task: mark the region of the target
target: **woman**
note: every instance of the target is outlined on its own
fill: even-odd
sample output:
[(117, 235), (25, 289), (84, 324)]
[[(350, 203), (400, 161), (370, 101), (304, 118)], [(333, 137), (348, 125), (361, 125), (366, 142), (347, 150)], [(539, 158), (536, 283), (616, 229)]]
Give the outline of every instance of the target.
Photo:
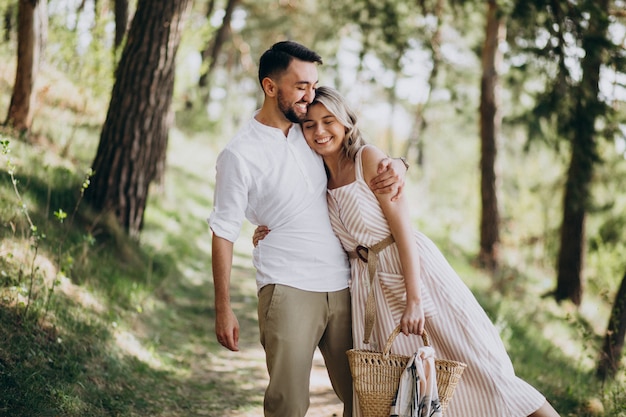
[[(377, 164), (386, 154), (372, 145), (366, 145), (356, 125), (357, 118), (340, 94), (331, 88), (319, 87), (302, 126), (308, 145), (323, 157), (328, 177), (328, 203), (332, 226), (344, 248), (350, 255), (353, 334), (355, 349), (382, 350), (389, 335), (399, 322), (405, 337), (397, 336), (392, 347), (392, 353), (411, 355), (422, 345), (420, 334), (426, 329), (432, 346), (439, 357), (464, 362), (468, 365), (445, 412), (447, 417), (555, 417), (560, 416), (536, 389), (516, 376), (510, 359), (496, 329), (471, 292), (451, 267), (437, 248), (426, 236), (412, 229), (406, 197), (402, 194), (398, 201), (392, 202), (389, 196), (373, 194), (367, 184), (376, 174)], [(371, 287), (376, 313), (372, 332), (365, 328), (365, 313)], [(368, 263), (375, 261), (378, 265), (372, 278), (368, 272)]]

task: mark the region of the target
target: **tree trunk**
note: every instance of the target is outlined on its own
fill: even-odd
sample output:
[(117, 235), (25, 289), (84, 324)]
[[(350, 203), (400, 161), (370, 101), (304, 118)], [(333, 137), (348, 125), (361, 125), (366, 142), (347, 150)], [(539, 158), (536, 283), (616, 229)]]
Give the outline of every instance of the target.
[(554, 296), (557, 302), (569, 299), (576, 305), (580, 305), (582, 298), (582, 270), (583, 266), (586, 210), (584, 206), (589, 196), (588, 188), (591, 177), (591, 167), (585, 167), (586, 158), (579, 150), (573, 149), (566, 185), (564, 200), (564, 211), (561, 229), (561, 244), (558, 257), (557, 286), (554, 292)]
[(575, 95), (577, 102), (570, 121), (572, 136), (572, 154), (566, 184), (563, 207), (564, 211), (561, 232), (560, 252), (558, 258), (557, 286), (553, 293), (557, 302), (569, 299), (576, 305), (581, 305), (583, 289), (582, 279), (585, 239), (585, 222), (587, 206), (590, 196), (590, 189), (595, 163), (599, 160), (595, 138), (595, 122), (602, 108), (599, 98), (599, 80), (602, 56), (606, 52), (602, 40), (606, 38), (608, 27), (608, 0), (602, 0), (590, 7), (589, 29), (581, 41), (585, 54), (581, 62), (583, 77)]
[(609, 320), (601, 354), (596, 373), (601, 380), (605, 380), (609, 378), (613, 379), (617, 373), (625, 341), (626, 333), (626, 272), (616, 295)]
[(215, 69), (220, 52), (230, 30), (230, 25), (233, 13), (236, 7), (242, 0), (228, 0), (221, 26), (217, 31), (214, 37), (213, 42), (204, 49), (201, 54), (203, 63), (208, 62), (208, 69), (200, 76), (198, 85), (201, 87), (207, 87), (211, 75)]
[(116, 50), (120, 47), (122, 43), (127, 30), (129, 15), (129, 5), (128, 0), (114, 0), (115, 14), (115, 36), (114, 45)]
[(5, 125), (10, 126), (19, 131), (26, 132), (30, 129), (32, 123), (35, 92), (35, 82), (40, 63), (46, 32), (47, 13), (45, 0), (20, 0), (18, 7), (18, 44), (16, 76)]
[(496, 181), (495, 163), (497, 152), (497, 137), (501, 122), (501, 116), (498, 110), (499, 103), (498, 90), (498, 75), (502, 60), (499, 44), (505, 33), (506, 29), (496, 0), (488, 0), (488, 6), (485, 41), (482, 52), (482, 68), (480, 114), (481, 154), (480, 166), (481, 170), (481, 198), (482, 206), (480, 228), (480, 245), (479, 262), (481, 266), (493, 271), (497, 268), (498, 262), (499, 224), (499, 214)]
[(180, 41), (184, 19), (192, 0), (171, 0), (155, 2), (148, 0), (140, 0), (132, 22), (118, 68), (107, 115), (102, 131), (96, 156), (93, 163), (94, 174), (90, 187), (86, 190), (85, 198), (96, 210), (114, 214), (120, 225), (133, 237), (138, 237), (143, 225), (144, 213), (150, 184), (164, 171), (175, 70), (175, 57)]

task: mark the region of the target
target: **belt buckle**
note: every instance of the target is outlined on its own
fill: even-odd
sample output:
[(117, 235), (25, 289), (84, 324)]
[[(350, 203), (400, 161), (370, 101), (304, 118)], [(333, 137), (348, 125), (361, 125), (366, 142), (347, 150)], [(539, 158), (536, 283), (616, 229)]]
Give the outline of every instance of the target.
[[(355, 251), (357, 255), (360, 260), (366, 263), (368, 262), (368, 255), (369, 249), (366, 247), (362, 245), (358, 245), (355, 250)], [(365, 255), (362, 254), (363, 250), (365, 254)]]

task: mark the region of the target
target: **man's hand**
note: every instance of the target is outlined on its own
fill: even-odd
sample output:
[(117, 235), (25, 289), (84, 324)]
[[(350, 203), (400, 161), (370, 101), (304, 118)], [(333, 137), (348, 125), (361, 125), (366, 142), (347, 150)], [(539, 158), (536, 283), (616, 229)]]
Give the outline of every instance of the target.
[(391, 201), (396, 201), (400, 195), (405, 184), (405, 179), (407, 168), (403, 161), (399, 159), (384, 158), (378, 165), (378, 175), (371, 180), (369, 185), (373, 192), (380, 194), (392, 193), (393, 195)]
[(213, 278), (215, 293), (215, 331), (218, 342), (225, 347), (232, 351), (238, 351), (239, 329), (239, 323), (231, 307), (230, 300), (230, 276), (232, 264), (233, 252), (233, 243), (225, 239), (213, 234), (212, 245), (212, 264)]
[(217, 340), (221, 345), (232, 351), (239, 351), (238, 343), (239, 339), (239, 323), (233, 311), (230, 308), (223, 312), (216, 312), (215, 329)]

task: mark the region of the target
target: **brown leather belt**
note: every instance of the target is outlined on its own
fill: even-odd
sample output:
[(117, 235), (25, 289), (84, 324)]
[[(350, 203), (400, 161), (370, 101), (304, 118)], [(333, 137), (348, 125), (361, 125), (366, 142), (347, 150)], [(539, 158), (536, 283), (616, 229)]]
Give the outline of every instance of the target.
[(355, 251), (349, 251), (348, 255), (350, 259), (358, 259), (368, 264), (368, 271), (370, 287), (366, 303), (365, 318), (364, 344), (369, 344), (369, 339), (375, 323), (376, 315), (376, 306), (373, 288), (373, 284), (376, 273), (378, 261), (378, 253), (393, 243), (394, 239), (392, 235), (389, 235), (388, 237), (369, 247), (361, 245), (356, 246)]

